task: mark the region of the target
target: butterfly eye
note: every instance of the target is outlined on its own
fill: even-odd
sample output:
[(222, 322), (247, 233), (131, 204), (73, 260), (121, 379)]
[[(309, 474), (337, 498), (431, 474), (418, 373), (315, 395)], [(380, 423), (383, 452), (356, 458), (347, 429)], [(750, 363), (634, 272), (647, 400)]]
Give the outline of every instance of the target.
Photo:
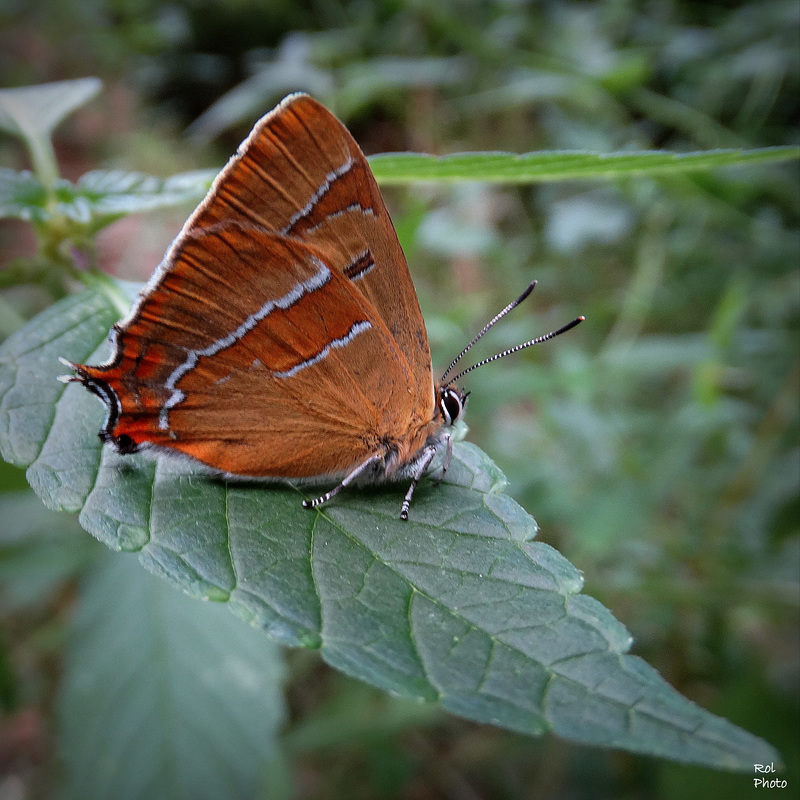
[(440, 408), (446, 424), (453, 425), (460, 417), (463, 411), (464, 406), (461, 394), (456, 390), (449, 388), (442, 389), (440, 400)]

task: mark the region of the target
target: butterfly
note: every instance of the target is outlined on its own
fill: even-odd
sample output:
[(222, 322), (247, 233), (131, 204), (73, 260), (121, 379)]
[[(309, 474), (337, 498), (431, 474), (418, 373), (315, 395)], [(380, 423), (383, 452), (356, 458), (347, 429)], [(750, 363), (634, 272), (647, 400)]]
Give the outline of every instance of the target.
[(454, 425), (462, 418), (468, 397), (454, 382), (477, 366), (555, 336), (582, 321), (500, 353), (448, 379), (458, 361), (489, 328), (528, 296), (536, 282), (492, 320), (458, 356), (439, 382), (434, 382), (426, 330), (405, 257), (368, 162), (348, 130), (329, 110), (306, 94), (291, 94), (259, 121), (214, 182), (207, 196), (191, 215), (129, 313), (110, 333), (111, 357), (97, 367), (61, 360), (75, 371), (64, 381), (78, 381), (100, 398), (108, 410), (99, 437), (122, 455), (148, 450), (189, 457), (223, 476), (337, 483), (331, 490), (302, 504), (309, 509), (325, 503), (348, 485), (410, 479), (399, 517), (407, 519), (414, 489), (440, 452), (442, 477), (451, 460)]

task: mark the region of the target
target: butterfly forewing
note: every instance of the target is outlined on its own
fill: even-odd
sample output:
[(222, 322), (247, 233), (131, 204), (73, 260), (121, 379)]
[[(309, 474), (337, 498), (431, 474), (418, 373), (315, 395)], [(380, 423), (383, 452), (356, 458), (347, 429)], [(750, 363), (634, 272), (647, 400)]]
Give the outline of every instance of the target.
[(429, 346), (414, 287), (392, 223), (366, 159), (348, 130), (323, 106), (306, 95), (292, 95), (260, 121), (215, 182), (211, 192), (186, 225), (186, 229), (204, 228), (222, 221), (241, 220), (305, 242), (323, 250), (331, 267), (347, 277), (373, 306), (399, 345), (400, 358), (405, 361), (413, 379), (409, 387), (420, 409), (431, 415), (433, 411), (433, 388)]

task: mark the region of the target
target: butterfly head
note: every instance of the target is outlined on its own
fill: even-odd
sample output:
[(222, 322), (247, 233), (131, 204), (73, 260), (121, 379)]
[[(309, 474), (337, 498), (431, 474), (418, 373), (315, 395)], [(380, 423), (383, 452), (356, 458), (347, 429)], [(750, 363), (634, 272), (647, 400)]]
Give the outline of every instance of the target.
[(439, 387), (437, 391), (437, 401), (438, 409), (446, 425), (453, 426), (460, 420), (466, 407), (468, 397), (469, 393), (465, 393), (451, 385), (445, 385)]

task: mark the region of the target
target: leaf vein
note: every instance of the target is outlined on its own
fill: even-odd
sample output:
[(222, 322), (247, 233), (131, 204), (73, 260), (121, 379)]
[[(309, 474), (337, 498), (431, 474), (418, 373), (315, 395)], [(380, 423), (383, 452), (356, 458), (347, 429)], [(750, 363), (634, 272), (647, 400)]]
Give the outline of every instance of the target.
[(233, 579), (233, 584), (228, 591), (234, 591), (239, 583), (236, 564), (233, 549), (233, 543), (231, 535), (231, 528), (229, 508), (230, 487), (226, 484), (223, 494), (224, 516), (225, 532), (227, 551), (230, 562)]

